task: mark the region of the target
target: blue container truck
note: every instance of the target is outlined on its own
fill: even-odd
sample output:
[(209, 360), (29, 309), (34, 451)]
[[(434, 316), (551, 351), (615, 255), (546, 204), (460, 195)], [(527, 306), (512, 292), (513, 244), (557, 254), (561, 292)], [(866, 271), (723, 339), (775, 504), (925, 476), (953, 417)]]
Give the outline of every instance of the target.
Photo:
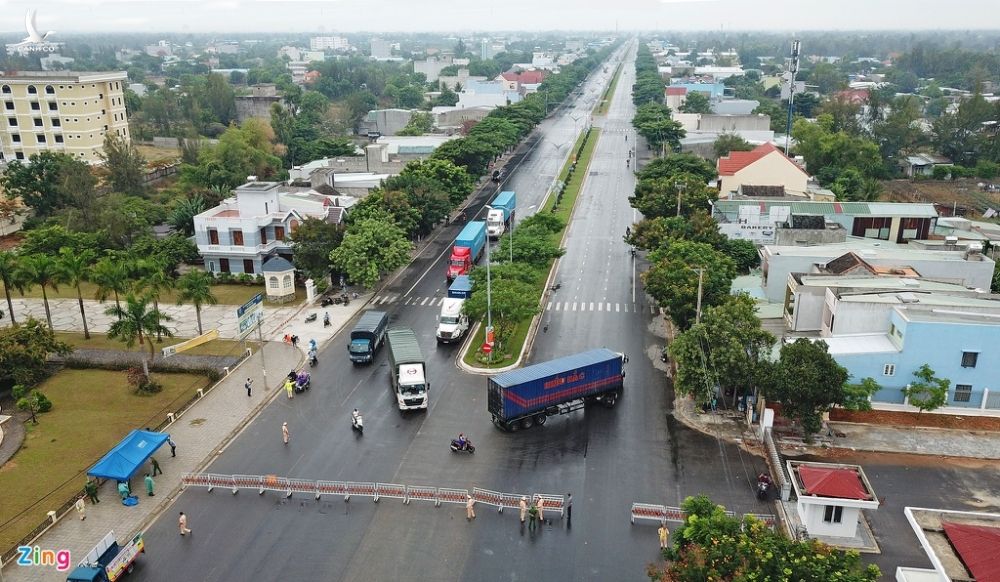
[(488, 378), (487, 406), (493, 421), (496, 425), (506, 430), (514, 431), (544, 424), (548, 416), (568, 413), (592, 404), (601, 403), (610, 408), (614, 406), (623, 393), (624, 379), (624, 354), (601, 348), (502, 373)]
[(471, 297), (472, 289), (472, 283), (471, 278), (467, 275), (462, 275), (455, 278), (454, 282), (448, 287), (448, 298), (459, 299), (468, 299)]
[(498, 194), (490, 206), (487, 216), (487, 233), (490, 239), (499, 239), (511, 225), (510, 223), (516, 206), (516, 196), (514, 191), (505, 191)]
[(364, 313), (350, 333), (350, 341), (348, 345), (350, 361), (355, 364), (372, 362), (377, 351), (385, 341), (389, 318), (386, 312), (372, 310)]
[(449, 283), (458, 276), (468, 274), (482, 256), (486, 241), (486, 223), (482, 221), (472, 221), (465, 226), (453, 243), (453, 249), (448, 263), (446, 276)]

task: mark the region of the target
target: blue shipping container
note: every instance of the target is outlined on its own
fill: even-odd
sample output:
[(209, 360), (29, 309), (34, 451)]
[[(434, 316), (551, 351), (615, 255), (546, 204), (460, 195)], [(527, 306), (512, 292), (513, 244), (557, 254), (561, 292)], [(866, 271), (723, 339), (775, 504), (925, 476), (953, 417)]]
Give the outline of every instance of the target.
[(516, 202), (515, 191), (505, 191), (498, 194), (490, 206), (494, 208), (503, 210), (505, 223), (509, 219), (515, 208)]
[(472, 221), (466, 225), (456, 238), (453, 245), (455, 247), (463, 247), (471, 249), (471, 255), (473, 258), (473, 262), (476, 262), (483, 250), (486, 237), (486, 223), (483, 221)]
[(450, 286), (448, 290), (448, 297), (458, 299), (467, 299), (471, 296), (472, 288), (472, 283), (470, 277), (467, 275), (462, 275), (455, 278), (454, 282)]
[(488, 379), (488, 410), (499, 421), (507, 421), (542, 411), (549, 407), (586, 397), (621, 389), (623, 385), (622, 366), (622, 355), (607, 349), (601, 348), (502, 373)]

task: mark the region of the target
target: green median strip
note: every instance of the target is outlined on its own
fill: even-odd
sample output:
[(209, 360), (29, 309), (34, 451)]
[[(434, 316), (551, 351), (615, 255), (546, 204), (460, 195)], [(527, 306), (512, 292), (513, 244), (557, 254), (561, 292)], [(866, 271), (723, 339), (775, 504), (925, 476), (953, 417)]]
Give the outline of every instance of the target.
[(602, 96), (601, 100), (594, 109), (594, 115), (606, 115), (610, 106), (611, 99), (616, 89), (620, 76), (622, 65), (620, 64), (616, 69), (611, 82)]
[[(584, 132), (575, 143), (572, 155), (566, 162), (559, 175), (559, 181), (566, 184), (561, 198), (552, 191), (539, 212), (550, 212), (564, 221), (564, 229), (551, 235), (556, 243), (560, 243), (569, 224), (575, 203), (581, 190), (600, 135), (600, 129), (593, 128), (588, 132)], [(467, 350), (463, 356), (463, 361), (471, 367), (483, 369), (492, 369), (510, 366), (520, 353), (527, 338), (531, 323), (530, 319), (518, 324), (503, 350), (498, 353), (493, 353), (490, 363), (480, 361), (480, 356), (476, 353), (485, 341), (485, 325), (480, 325)], [(547, 278), (541, 277), (534, 286), (540, 298), (546, 290)], [(544, 273), (550, 272), (554, 261), (550, 261)], [(569, 175), (575, 160), (577, 168)], [(576, 160), (576, 152), (581, 152), (580, 159)]]

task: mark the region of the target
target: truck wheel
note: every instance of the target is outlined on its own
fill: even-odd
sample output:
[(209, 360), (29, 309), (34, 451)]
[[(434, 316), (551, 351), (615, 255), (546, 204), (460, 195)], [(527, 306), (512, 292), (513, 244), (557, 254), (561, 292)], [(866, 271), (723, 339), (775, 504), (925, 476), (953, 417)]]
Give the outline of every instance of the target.
[(133, 572), (134, 568), (134, 561), (127, 566), (126, 571), (127, 574), (131, 574)]
[(604, 395), (604, 403), (607, 408), (613, 408), (617, 402), (618, 396), (618, 392), (612, 392)]
[(516, 422), (511, 422), (504, 425), (508, 431), (512, 432), (516, 432), (520, 429), (520, 425), (519, 422), (515, 421)]
[(531, 416), (523, 418), (520, 422), (521, 428), (525, 430), (532, 428), (535, 424)]
[(547, 419), (547, 415), (543, 413), (539, 413), (541, 414), (537, 414), (534, 418), (534, 421), (536, 425), (540, 426), (544, 425)]

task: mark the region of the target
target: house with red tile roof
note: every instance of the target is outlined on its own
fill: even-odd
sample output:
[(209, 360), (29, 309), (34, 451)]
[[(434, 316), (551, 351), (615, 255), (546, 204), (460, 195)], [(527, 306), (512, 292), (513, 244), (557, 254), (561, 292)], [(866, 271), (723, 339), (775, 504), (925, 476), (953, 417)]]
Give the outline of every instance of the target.
[(765, 143), (749, 151), (735, 151), (717, 160), (717, 168), (719, 175), (719, 187), (720, 199), (724, 199), (732, 193), (736, 193), (743, 186), (781, 186), (787, 194), (807, 196), (809, 176), (802, 168), (771, 143)]
[(949, 582), (955, 580), (974, 580), (978, 582), (1000, 582), (1000, 514), (990, 513), (906, 507), (904, 513), (920, 544), (932, 565), (931, 569), (902, 566), (897, 567), (895, 579), (900, 582)]
[(550, 72), (546, 70), (512, 70), (505, 72), (498, 76), (496, 80), (503, 82), (505, 90), (516, 91), (523, 91), (530, 92), (543, 82)]
[(859, 525), (863, 518), (861, 511), (865, 509), (877, 509), (880, 504), (862, 468), (857, 465), (787, 461), (787, 467), (797, 499), (797, 516), (809, 536), (827, 539), (846, 539), (859, 537)]

